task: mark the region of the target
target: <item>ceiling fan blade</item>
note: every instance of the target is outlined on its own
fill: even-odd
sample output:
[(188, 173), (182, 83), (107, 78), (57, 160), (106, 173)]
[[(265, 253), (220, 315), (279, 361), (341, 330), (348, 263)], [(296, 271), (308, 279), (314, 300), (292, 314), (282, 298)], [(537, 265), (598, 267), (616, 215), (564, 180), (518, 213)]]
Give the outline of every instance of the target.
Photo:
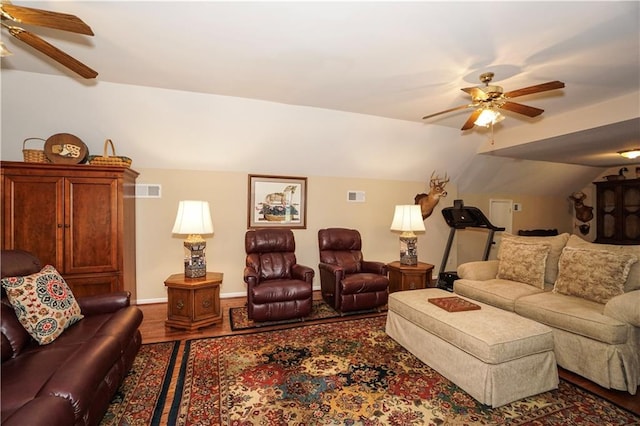
[(487, 93), (486, 93), (481, 89), (477, 87), (471, 87), (469, 88), (462, 88), (461, 90), (471, 95), (471, 96), (474, 101), (477, 100), (487, 100), (489, 97)]
[(95, 78), (98, 74), (97, 72), (47, 42), (38, 36), (34, 34), (17, 27), (6, 26), (8, 29), (11, 35), (24, 42), (34, 48), (43, 53), (85, 78)]
[(475, 124), (476, 119), (478, 118), (482, 111), (482, 108), (478, 108), (471, 114), (461, 129), (462, 130), (468, 130), (472, 128)]
[(507, 101), (500, 106), (500, 108), (531, 117), (535, 117), (543, 113), (545, 110), (541, 109), (521, 104)]
[(422, 119), (426, 119), (439, 115), (451, 112), (458, 110), (465, 109), (473, 106), (473, 104), (469, 104), (467, 105), (463, 105), (452, 108), (447, 110), (441, 111), (437, 113), (431, 114), (423, 117)]
[(79, 18), (74, 15), (26, 7), (11, 5), (13, 4), (1, 3), (0, 8), (2, 17), (9, 19), (15, 22), (46, 27), (88, 35), (95, 35), (90, 27)]
[(552, 81), (545, 83), (541, 84), (523, 88), (508, 92), (503, 95), (506, 98), (512, 98), (532, 94), (552, 90), (563, 88), (566, 87), (564, 83), (560, 81)]

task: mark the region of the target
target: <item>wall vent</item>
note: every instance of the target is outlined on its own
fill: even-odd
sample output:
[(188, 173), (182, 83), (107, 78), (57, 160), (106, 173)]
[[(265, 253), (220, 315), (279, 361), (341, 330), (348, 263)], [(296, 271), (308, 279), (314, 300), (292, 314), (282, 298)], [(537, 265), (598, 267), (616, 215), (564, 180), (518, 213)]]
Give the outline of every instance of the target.
[(351, 191), (351, 190), (347, 192), (347, 201), (350, 202), (365, 202), (365, 192), (363, 191)]
[(161, 184), (135, 184), (135, 194), (136, 198), (161, 198)]

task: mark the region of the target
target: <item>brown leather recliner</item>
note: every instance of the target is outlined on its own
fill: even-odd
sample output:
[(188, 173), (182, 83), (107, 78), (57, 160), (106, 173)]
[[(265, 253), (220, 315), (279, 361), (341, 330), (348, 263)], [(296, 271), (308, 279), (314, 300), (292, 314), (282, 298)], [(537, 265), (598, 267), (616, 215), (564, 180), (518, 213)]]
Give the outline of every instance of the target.
[(311, 313), (312, 305), (312, 283), (315, 273), (312, 268), (297, 264), (295, 253), (295, 240), (292, 230), (280, 228), (248, 230), (245, 235), (246, 265), (244, 272), (244, 280), (248, 286), (248, 317), (255, 321), (285, 320), (305, 317)]
[(318, 237), (320, 256), (319, 270), (321, 281), (321, 291), (324, 300), (337, 311), (341, 313), (379, 308), (387, 304), (389, 283), (386, 265), (381, 262), (363, 260), (361, 235), (357, 230), (340, 228), (319, 229)]

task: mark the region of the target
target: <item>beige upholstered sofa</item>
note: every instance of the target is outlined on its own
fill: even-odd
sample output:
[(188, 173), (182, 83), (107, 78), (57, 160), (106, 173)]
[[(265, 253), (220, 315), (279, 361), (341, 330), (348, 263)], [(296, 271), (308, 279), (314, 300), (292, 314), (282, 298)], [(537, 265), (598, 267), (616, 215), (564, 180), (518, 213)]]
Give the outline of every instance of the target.
[(553, 331), (555, 356), (559, 366), (576, 373), (604, 387), (636, 393), (640, 377), (640, 246), (621, 246), (589, 243), (575, 235), (563, 234), (551, 237), (522, 237), (504, 234), (498, 252), (498, 260), (465, 263), (458, 267), (459, 279), (454, 282), (454, 293), (513, 312), (551, 327)]

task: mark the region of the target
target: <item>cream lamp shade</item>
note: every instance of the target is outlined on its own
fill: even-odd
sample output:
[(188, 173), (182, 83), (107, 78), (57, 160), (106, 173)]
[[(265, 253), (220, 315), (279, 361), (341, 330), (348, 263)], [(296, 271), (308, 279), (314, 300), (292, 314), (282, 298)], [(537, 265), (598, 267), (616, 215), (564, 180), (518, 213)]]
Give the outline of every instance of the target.
[(209, 203), (205, 201), (196, 201), (189, 200), (185, 201), (180, 201), (176, 218), (172, 232), (176, 234), (186, 234), (190, 235), (207, 234), (213, 233), (213, 228), (209, 206)]
[(179, 202), (176, 218), (172, 232), (175, 234), (189, 235), (184, 243), (185, 251), (185, 276), (191, 278), (197, 278), (206, 276), (206, 262), (205, 253), (206, 243), (201, 234), (213, 234), (213, 228), (210, 211), (209, 203), (205, 201), (199, 201), (187, 200)]
[(394, 215), (390, 229), (396, 232), (402, 232), (399, 238), (400, 242), (400, 264), (407, 265), (413, 266), (417, 265), (417, 238), (414, 232), (425, 231), (424, 223), (419, 205), (396, 205)]

